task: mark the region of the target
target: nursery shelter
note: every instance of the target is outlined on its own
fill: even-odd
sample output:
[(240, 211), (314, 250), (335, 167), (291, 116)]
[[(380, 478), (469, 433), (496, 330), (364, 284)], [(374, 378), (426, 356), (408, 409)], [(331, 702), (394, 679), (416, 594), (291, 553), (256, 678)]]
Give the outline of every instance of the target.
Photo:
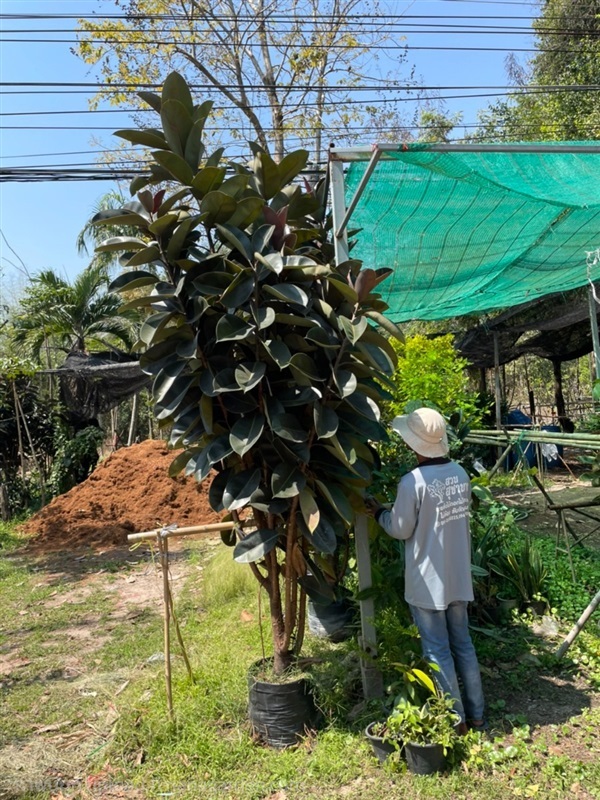
[[(542, 297), (590, 285), (590, 316), (597, 374), (600, 374), (600, 349), (593, 281), (600, 279), (600, 142), (549, 142), (545, 143), (463, 144), (379, 144), (349, 148), (330, 147), (331, 202), (337, 263), (353, 258), (361, 260), (365, 269), (392, 268), (392, 275), (378, 288), (389, 307), (386, 315), (396, 323), (412, 320), (437, 320), (515, 307)], [(360, 589), (370, 586), (370, 562), (366, 518), (357, 519), (356, 536)], [(375, 631), (371, 623), (374, 609), (365, 600), (361, 608), (363, 647), (375, 653)], [(376, 677), (362, 674), (367, 684)], [(496, 343), (496, 367), (500, 362)]]
[(362, 261), (365, 268), (391, 267), (394, 273), (381, 287), (384, 300), (389, 304), (388, 317), (395, 322), (442, 319), (510, 307), (550, 293), (576, 288), (600, 277), (600, 142), (557, 142), (514, 144), (384, 144), (348, 149), (330, 148), (333, 220), (338, 262), (349, 258), (348, 226), (360, 230), (351, 254)]

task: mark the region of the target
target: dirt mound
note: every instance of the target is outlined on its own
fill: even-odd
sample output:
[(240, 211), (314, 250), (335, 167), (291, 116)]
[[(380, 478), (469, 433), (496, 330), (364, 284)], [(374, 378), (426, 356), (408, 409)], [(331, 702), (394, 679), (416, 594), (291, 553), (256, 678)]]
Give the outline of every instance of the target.
[(24, 524), (23, 530), (34, 535), (29, 546), (37, 550), (57, 550), (82, 546), (97, 548), (127, 544), (127, 535), (132, 532), (149, 530), (174, 523), (180, 526), (220, 522), (220, 515), (211, 510), (208, 498), (209, 478), (200, 485), (192, 478), (180, 477), (173, 479), (168, 476), (168, 468), (174, 457), (173, 452), (168, 451), (164, 442), (150, 440), (118, 450), (102, 461), (88, 479), (65, 494), (58, 497)]

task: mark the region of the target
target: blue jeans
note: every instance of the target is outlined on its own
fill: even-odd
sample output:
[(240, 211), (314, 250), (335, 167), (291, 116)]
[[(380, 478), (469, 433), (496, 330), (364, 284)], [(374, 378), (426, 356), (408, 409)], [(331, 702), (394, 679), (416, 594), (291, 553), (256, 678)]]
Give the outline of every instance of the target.
[[(482, 720), (484, 712), (484, 700), (479, 667), (475, 650), (468, 629), (467, 602), (457, 601), (449, 604), (446, 610), (432, 610), (419, 608), (411, 605), (410, 609), (415, 623), (420, 633), (423, 655), (427, 661), (435, 664), (440, 668), (435, 673), (435, 679), (442, 691), (455, 699), (455, 709), (463, 721), (469, 720)], [(459, 677), (462, 685), (462, 696), (459, 686)]]

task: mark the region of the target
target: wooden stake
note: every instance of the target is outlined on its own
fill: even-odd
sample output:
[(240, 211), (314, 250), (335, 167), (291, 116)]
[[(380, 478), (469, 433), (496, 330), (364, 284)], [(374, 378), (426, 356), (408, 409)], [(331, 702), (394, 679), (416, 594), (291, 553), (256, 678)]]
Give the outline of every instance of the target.
[(171, 671), (170, 644), (170, 594), (168, 570), (168, 540), (160, 532), (156, 534), (157, 545), (160, 553), (163, 582), (164, 631), (165, 683), (166, 681), (167, 704), (169, 716), (172, 722), (174, 717), (173, 708)]
[(591, 615), (600, 603), (600, 590), (591, 601), (556, 652), (556, 658), (560, 659), (568, 649), (580, 632)]

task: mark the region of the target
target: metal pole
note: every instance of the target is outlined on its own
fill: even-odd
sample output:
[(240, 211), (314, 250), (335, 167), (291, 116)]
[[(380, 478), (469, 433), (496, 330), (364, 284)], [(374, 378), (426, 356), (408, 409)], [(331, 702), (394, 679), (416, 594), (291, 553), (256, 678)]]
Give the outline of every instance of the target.
[(597, 306), (594, 294), (594, 289), (591, 284), (588, 288), (589, 310), (590, 321), (592, 336), (595, 371), (595, 377), (596, 379), (600, 378), (600, 340), (597, 316)]
[(340, 238), (346, 229), (351, 216), (359, 201), (381, 156), (381, 150), (375, 149), (372, 154), (370, 161), (352, 198), (341, 222), (339, 228), (334, 228), (336, 238)]
[[(344, 166), (342, 161), (330, 160), (331, 191), (332, 213), (333, 228), (335, 232), (340, 230), (346, 212), (345, 197)], [(346, 229), (342, 229), (339, 236), (334, 236), (334, 246), (336, 263), (341, 264), (349, 259), (349, 249)]]
[[(363, 687), (363, 692), (365, 699), (381, 697), (383, 693), (383, 682), (381, 673), (373, 663), (373, 659), (377, 658), (377, 644), (374, 620), (375, 610), (373, 598), (359, 600), (361, 623), (361, 647), (365, 654), (361, 659), (361, 668)], [(355, 528), (355, 534), (359, 587), (361, 593), (372, 587), (372, 581), (370, 553), (368, 531), (368, 517), (364, 514), (357, 514)]]

